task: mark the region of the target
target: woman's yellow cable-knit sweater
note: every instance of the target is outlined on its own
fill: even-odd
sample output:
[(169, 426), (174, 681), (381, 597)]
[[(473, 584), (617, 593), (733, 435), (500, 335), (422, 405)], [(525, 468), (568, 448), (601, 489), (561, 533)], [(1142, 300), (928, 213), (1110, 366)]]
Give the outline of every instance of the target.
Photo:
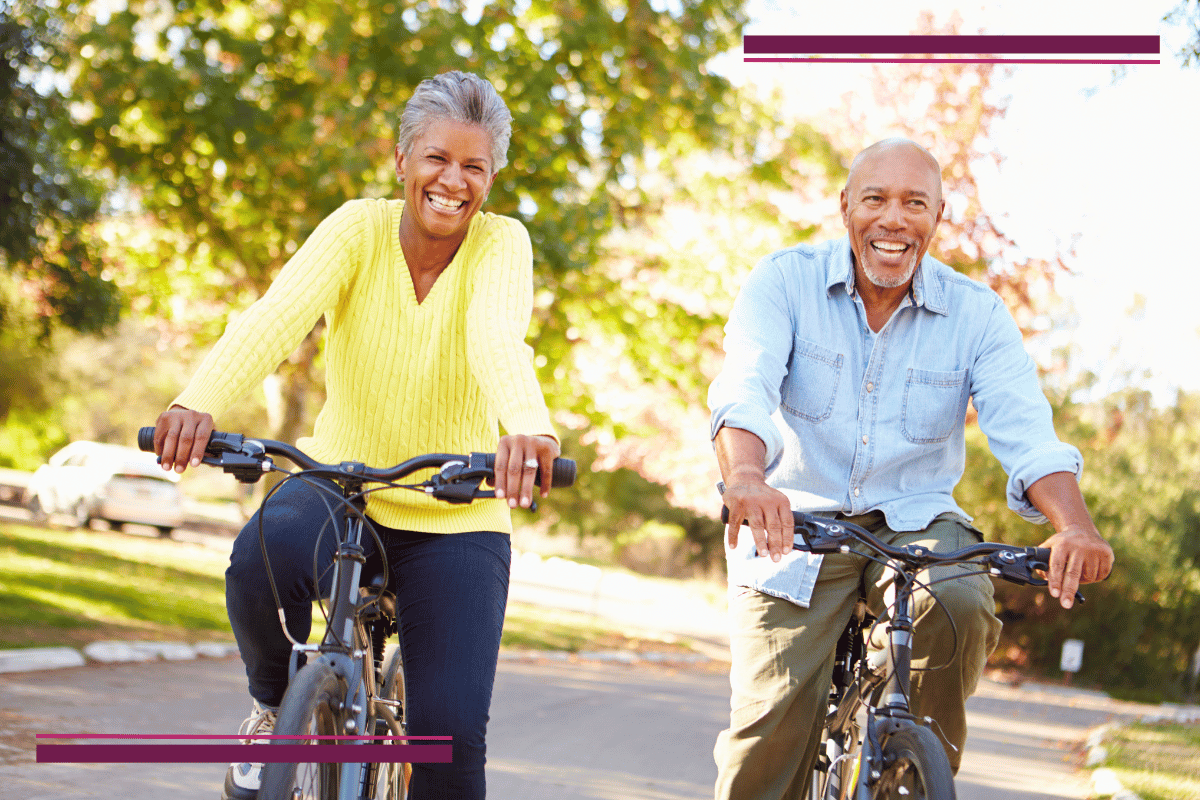
[[(285, 266), (263, 297), (231, 321), (175, 404), (217, 416), (279, 366), (323, 314), (327, 318), (326, 399), (311, 436), (298, 441), (298, 447), (321, 462), (359, 461), (382, 468), (425, 453), (494, 452), (499, 436), (497, 421), (511, 434), (554, 434), (532, 363), (532, 350), (524, 342), (532, 310), (532, 253), (527, 231), (517, 220), (488, 213), (477, 213), (459, 250), (422, 303), (418, 303), (398, 237), (402, 200), (353, 200), (326, 218)], [(509, 509), (502, 500), (484, 500), (456, 507), (407, 490), (386, 490), (370, 495), (367, 514), (383, 525), (400, 529), (447, 533), (480, 530), (511, 532)]]

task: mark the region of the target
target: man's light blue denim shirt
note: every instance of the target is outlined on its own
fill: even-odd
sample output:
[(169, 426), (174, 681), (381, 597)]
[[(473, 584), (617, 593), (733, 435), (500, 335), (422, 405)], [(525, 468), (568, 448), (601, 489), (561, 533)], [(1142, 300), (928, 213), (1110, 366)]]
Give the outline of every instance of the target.
[[(951, 495), (965, 468), (965, 417), (970, 400), (992, 451), (1007, 473), (1008, 506), (1033, 523), (1046, 521), (1024, 494), (1029, 485), (1052, 472), (1081, 472), (1083, 459), (1077, 448), (1058, 441), (1051, 412), (1015, 321), (996, 292), (926, 255), (915, 272), (910, 295), (878, 334), (870, 330), (861, 300), (856, 294), (848, 237), (813, 246), (799, 245), (771, 254), (758, 263), (741, 288), (726, 327), (724, 367), (709, 392), (712, 437), (725, 425), (753, 432), (766, 443), (768, 483), (789, 496), (793, 510), (857, 515), (880, 509), (893, 531), (919, 531), (945, 511), (970, 520)], [(730, 584), (749, 586), (806, 605), (821, 558), (798, 552), (779, 563), (755, 556), (752, 537), (740, 536), (737, 551), (730, 553)]]

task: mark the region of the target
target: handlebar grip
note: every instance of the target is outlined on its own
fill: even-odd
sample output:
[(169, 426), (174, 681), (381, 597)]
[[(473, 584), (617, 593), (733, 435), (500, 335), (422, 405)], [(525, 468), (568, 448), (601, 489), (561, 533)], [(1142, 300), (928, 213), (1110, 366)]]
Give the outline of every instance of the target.
[[(213, 430), (210, 435), (206, 450), (210, 454), (214, 455), (225, 450), (239, 450), (245, 438), (242, 434), (227, 433)], [(152, 426), (139, 428), (137, 437), (137, 444), (140, 449), (147, 452), (154, 452), (154, 436), (156, 428)], [(226, 446), (214, 447), (214, 443), (220, 443)]]
[[(568, 487), (574, 484), (577, 474), (576, 462), (571, 459), (559, 457), (552, 464), (551, 487)], [(485, 462), (487, 468), (494, 471), (495, 465), (495, 453), (486, 453)], [(539, 468), (535, 481), (540, 486), (542, 473)]]
[(140, 450), (150, 452), (154, 452), (154, 441), (155, 427), (143, 427), (139, 429), (137, 437), (137, 444)]
[(1047, 548), (1034, 547), (1029, 549), (1029, 560), (1049, 565), (1051, 554), (1051, 550)]
[(552, 466), (551, 487), (568, 487), (573, 485), (577, 476), (577, 466), (575, 461), (571, 459), (561, 458), (556, 458)]

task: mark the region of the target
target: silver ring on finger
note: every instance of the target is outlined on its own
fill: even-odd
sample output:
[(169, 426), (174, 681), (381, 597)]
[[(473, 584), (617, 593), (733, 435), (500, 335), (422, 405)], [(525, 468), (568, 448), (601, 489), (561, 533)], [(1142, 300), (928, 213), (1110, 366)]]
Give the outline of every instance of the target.
[(525, 469), (530, 470), (537, 469), (539, 465), (537, 458), (530, 458), (525, 461), (523, 465)]

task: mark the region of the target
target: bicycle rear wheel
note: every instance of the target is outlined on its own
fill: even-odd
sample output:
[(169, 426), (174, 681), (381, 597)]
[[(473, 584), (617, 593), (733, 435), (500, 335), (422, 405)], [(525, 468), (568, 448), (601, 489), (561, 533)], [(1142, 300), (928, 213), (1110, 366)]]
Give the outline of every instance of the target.
[[(386, 660), (382, 673), (381, 699), (395, 704), (389, 706), (400, 725), (402, 731), (406, 732), (405, 716), (405, 705), (406, 699), (402, 657), (399, 647), (394, 647)], [(406, 800), (412, 768), (411, 764), (395, 762), (384, 762), (379, 764), (375, 773), (375, 785), (368, 795), (374, 800)], [(381, 735), (391, 735), (391, 729), (385, 730), (381, 728), (376, 732)]]
[(871, 797), (875, 800), (955, 800), (956, 796), (951, 769), (941, 743), (930, 729), (916, 724), (908, 724), (889, 736), (882, 745), (882, 775), (873, 784)]
[[(273, 743), (294, 745), (314, 743), (308, 737), (316, 735), (344, 735), (346, 685), (327, 664), (314, 663), (306, 666), (298, 672), (289, 687), (279, 710), (274, 731), (275, 735), (297, 735), (299, 740), (275, 739)], [(266, 763), (263, 768), (259, 800), (336, 800), (341, 763), (302, 763), (298, 764)]]

